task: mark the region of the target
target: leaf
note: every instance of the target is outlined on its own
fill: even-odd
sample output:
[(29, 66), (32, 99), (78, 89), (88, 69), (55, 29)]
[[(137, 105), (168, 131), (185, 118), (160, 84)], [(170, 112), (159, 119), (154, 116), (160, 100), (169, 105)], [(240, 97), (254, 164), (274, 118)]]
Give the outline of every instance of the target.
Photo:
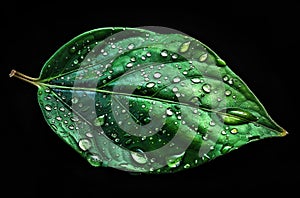
[(53, 131), (83, 157), (93, 166), (110, 167), (132, 172), (163, 173), (171, 173), (198, 166), (215, 158), (238, 148), (250, 142), (264, 138), (285, 136), (287, 132), (275, 123), (270, 117), (262, 105), (246, 85), (227, 65), (220, 57), (204, 44), (189, 36), (178, 33), (159, 33), (149, 30), (134, 28), (102, 28), (86, 32), (74, 38), (59, 49), (44, 65), (39, 78), (32, 78), (13, 70), (10, 76), (14, 76), (38, 86), (38, 101), (45, 119)]

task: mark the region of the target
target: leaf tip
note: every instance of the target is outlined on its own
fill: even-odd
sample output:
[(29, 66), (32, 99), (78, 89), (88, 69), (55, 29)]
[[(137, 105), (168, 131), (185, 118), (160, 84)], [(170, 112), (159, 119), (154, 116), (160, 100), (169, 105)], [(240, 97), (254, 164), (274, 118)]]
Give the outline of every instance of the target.
[(281, 136), (283, 137), (289, 134), (288, 133), (287, 131), (283, 129), (282, 133), (281, 131)]

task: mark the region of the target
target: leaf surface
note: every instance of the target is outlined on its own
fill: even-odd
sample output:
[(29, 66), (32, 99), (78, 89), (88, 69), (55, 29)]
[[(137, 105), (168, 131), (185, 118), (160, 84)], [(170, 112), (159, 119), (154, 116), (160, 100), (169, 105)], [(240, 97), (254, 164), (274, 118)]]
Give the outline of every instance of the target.
[(102, 28), (86, 32), (76, 37), (61, 47), (44, 65), (39, 78), (29, 80), (38, 86), (38, 100), (45, 119), (54, 132), (89, 162), (94, 166), (106, 166), (133, 172), (169, 173), (179, 171), (197, 166), (238, 148), (250, 142), (269, 137), (283, 136), (287, 133), (271, 119), (262, 105), (246, 85), (227, 65), (219, 56), (208, 47), (199, 41), (189, 36), (178, 33), (159, 33), (145, 29), (131, 28)]

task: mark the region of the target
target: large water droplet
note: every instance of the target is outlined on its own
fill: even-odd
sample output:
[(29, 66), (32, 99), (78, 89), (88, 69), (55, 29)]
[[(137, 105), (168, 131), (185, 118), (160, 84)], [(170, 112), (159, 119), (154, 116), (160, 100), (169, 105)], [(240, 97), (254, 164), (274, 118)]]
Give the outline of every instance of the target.
[(132, 157), (134, 160), (136, 162), (140, 164), (143, 164), (147, 163), (148, 159), (144, 152), (140, 149), (136, 149), (138, 150), (135, 152), (132, 151), (130, 152)]
[(78, 98), (77, 97), (73, 97), (71, 100), (72, 103), (74, 104), (78, 103)]
[(180, 46), (179, 51), (179, 52), (184, 53), (188, 51), (189, 47), (191, 42), (189, 41), (184, 43)]
[(97, 154), (89, 154), (87, 157), (87, 161), (93, 166), (97, 167), (101, 165), (102, 163), (101, 159), (100, 158)]
[(103, 115), (98, 116), (96, 119), (95, 119), (93, 123), (94, 123), (95, 126), (102, 126), (105, 122), (105, 116)]
[(155, 86), (155, 83), (154, 82), (150, 82), (146, 84), (146, 86), (147, 88), (151, 88)]
[(205, 93), (210, 93), (211, 91), (211, 86), (208, 84), (204, 84), (202, 87), (203, 91), (207, 92)]
[(84, 151), (85, 151), (91, 148), (92, 144), (91, 143), (88, 139), (81, 139), (78, 144), (80, 148)]
[(182, 153), (177, 155), (173, 155), (169, 157), (166, 159), (167, 165), (171, 168), (175, 168), (179, 166), (183, 157), (185, 153), (185, 152)]
[(238, 108), (227, 108), (229, 109), (221, 110), (218, 114), (219, 118), (224, 122), (224, 124), (233, 125), (246, 124), (244, 123), (254, 122), (258, 120), (258, 118), (251, 113), (249, 111)]

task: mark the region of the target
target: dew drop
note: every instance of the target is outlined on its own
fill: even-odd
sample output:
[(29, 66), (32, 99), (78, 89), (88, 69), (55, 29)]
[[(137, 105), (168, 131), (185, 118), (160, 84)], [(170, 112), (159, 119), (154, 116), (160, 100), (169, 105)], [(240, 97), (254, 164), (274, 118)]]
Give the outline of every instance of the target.
[(71, 100), (72, 103), (74, 104), (78, 103), (78, 98), (77, 97), (73, 97)]
[(200, 83), (202, 81), (198, 78), (193, 78), (190, 80), (194, 83)]
[(151, 53), (149, 52), (147, 53), (146, 54), (147, 57), (151, 57)]
[(85, 151), (91, 148), (92, 144), (91, 143), (88, 139), (81, 139), (78, 144), (80, 148), (84, 151)]
[(155, 85), (155, 83), (153, 82), (148, 82), (146, 85), (147, 88), (153, 88)]
[(131, 62), (127, 63), (126, 67), (129, 68), (130, 68), (134, 65), (132, 64), (134, 63)]
[(178, 57), (178, 55), (177, 54), (173, 54), (172, 57), (172, 59), (177, 59)]
[(79, 61), (76, 59), (72, 62), (75, 64), (78, 64)]
[(98, 116), (96, 119), (95, 119), (93, 123), (94, 123), (95, 126), (102, 126), (105, 122), (105, 116), (103, 115)]
[(205, 93), (210, 93), (211, 89), (211, 86), (208, 84), (204, 84), (202, 87), (203, 91), (207, 92)]
[(49, 111), (53, 110), (52, 109), (50, 105), (45, 105), (45, 110)]
[(184, 151), (183, 153), (175, 155), (173, 155), (169, 157), (166, 159), (167, 165), (171, 168), (175, 168), (179, 166), (185, 153)]
[(208, 55), (206, 52), (205, 54), (203, 54), (199, 57), (199, 61), (202, 62), (203, 62), (207, 59)]
[(180, 46), (179, 51), (179, 52), (184, 53), (188, 51), (189, 47), (191, 42), (189, 41), (184, 43)]
[(168, 56), (168, 52), (165, 50), (164, 50), (159, 54), (163, 57), (167, 57)]
[(148, 160), (147, 157), (143, 151), (139, 149), (138, 148), (136, 152), (131, 151), (130, 154), (131, 152), (131, 156), (135, 162), (140, 163), (138, 164), (143, 164), (147, 163)]
[(175, 87), (171, 90), (174, 92), (178, 92), (180, 90), (176, 87)]
[(63, 112), (65, 111), (65, 108), (64, 107), (60, 107), (59, 110)]
[(178, 77), (175, 77), (173, 80), (174, 83), (177, 83), (181, 81), (182, 80)]
[(226, 90), (225, 93), (226, 96), (230, 96), (232, 92), (230, 90)]
[(229, 80), (229, 78), (226, 74), (224, 77), (223, 75), (223, 81), (225, 81), (225, 82)]
[(153, 77), (157, 79), (161, 77), (161, 73), (157, 72), (155, 73), (154, 73)]
[(172, 116), (173, 114), (172, 110), (168, 108), (166, 110), (166, 115), (168, 116)]
[(184, 167), (186, 169), (190, 168), (190, 164), (185, 164)]
[(230, 132), (233, 134), (234, 134), (238, 133), (238, 129), (234, 128), (233, 129), (232, 128)]
[(132, 49), (135, 47), (133, 43), (132, 43), (130, 44), (129, 44), (127, 48), (131, 50)]
[(59, 115), (58, 117), (57, 115), (56, 120), (61, 121), (62, 119)]

